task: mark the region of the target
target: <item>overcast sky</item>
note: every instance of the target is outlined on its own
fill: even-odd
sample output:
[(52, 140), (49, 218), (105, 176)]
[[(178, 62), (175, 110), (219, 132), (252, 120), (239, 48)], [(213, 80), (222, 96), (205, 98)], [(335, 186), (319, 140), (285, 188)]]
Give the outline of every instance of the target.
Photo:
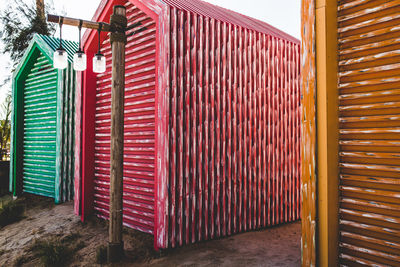
[[(206, 0), (206, 1), (258, 19), (268, 23), (278, 28), (299, 39), (300, 39), (300, 0)], [(67, 16), (89, 20), (91, 19), (101, 0), (53, 0), (56, 11), (63, 11)], [(11, 71), (10, 62), (7, 56), (0, 54), (0, 86), (7, 75)], [(76, 27), (63, 26), (63, 38), (73, 40), (77, 40), (78, 36)], [(2, 103), (7, 92), (10, 88), (11, 84), (7, 84), (0, 89), (0, 104)], [(9, 0), (0, 0), (0, 9), (8, 4)], [(34, 3), (36, 0), (21, 0), (21, 1)], [(52, 0), (45, 0), (46, 3)]]

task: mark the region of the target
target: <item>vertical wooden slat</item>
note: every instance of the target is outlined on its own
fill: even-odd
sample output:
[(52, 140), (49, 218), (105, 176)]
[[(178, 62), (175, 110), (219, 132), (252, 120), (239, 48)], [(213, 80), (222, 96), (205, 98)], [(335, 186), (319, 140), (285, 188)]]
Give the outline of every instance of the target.
[(269, 223), (269, 175), (269, 164), (268, 157), (269, 153), (268, 138), (268, 118), (267, 116), (269, 107), (267, 101), (269, 88), (267, 86), (267, 76), (268, 74), (266, 53), (267, 55), (266, 36), (262, 34), (260, 39), (261, 45), (261, 51), (260, 60), (261, 70), (260, 70), (262, 77), (261, 85), (262, 95), (262, 115), (263, 119), (260, 131), (262, 132), (262, 148), (261, 146), (262, 154), (262, 165), (263, 187), (263, 201), (262, 205), (263, 215), (263, 226), (266, 227)]
[(273, 177), (274, 181), (274, 191), (273, 195), (274, 199), (274, 212), (275, 224), (279, 224), (279, 212), (278, 214), (279, 206), (279, 164), (280, 160), (279, 153), (280, 155), (279, 144), (278, 130), (279, 128), (279, 112), (278, 105), (279, 107), (278, 96), (278, 79), (277, 75), (279, 71), (278, 69), (277, 58), (278, 55), (277, 50), (278, 46), (277, 45), (277, 39), (273, 37), (273, 53), (272, 60), (273, 66), (272, 64), (273, 72), (273, 153), (274, 157), (273, 161), (274, 167)]
[(64, 94), (65, 87), (64, 89), (65, 70), (58, 70), (57, 93), (57, 121), (56, 132), (58, 133), (56, 136), (56, 166), (54, 195), (56, 204), (62, 201), (61, 197), (62, 187), (61, 189), (62, 184), (63, 166), (63, 134), (62, 136), (64, 125), (64, 116), (63, 118), (64, 110), (64, 98), (65, 92)]
[[(206, 172), (203, 172), (204, 147), (203, 146), (203, 111), (204, 107), (203, 100), (204, 89), (203, 88), (204, 84), (203, 83), (204, 79), (203, 72), (203, 65), (204, 55), (203, 57), (204, 49), (204, 29), (203, 16), (199, 16), (198, 19), (199, 23), (198, 28), (199, 36), (198, 43), (198, 47), (195, 52), (198, 53), (198, 73), (197, 71), (198, 79), (198, 108), (199, 112), (198, 135), (198, 151), (199, 155), (197, 164), (198, 164), (198, 214), (199, 223), (198, 228), (198, 240), (203, 240), (203, 205), (204, 191), (203, 186), (205, 183)], [(208, 223), (205, 221), (206, 225)]]
[(262, 159), (263, 151), (265, 151), (265, 146), (262, 146), (263, 120), (264, 120), (263, 115), (262, 96), (264, 91), (262, 85), (262, 79), (263, 75), (262, 66), (262, 35), (258, 32), (257, 47), (257, 55), (258, 61), (257, 59), (258, 67), (258, 86), (257, 88), (258, 94), (258, 148), (257, 146), (258, 154), (258, 216), (258, 228), (266, 224), (262, 220), (264, 212), (264, 207), (265, 207), (263, 199), (262, 191), (265, 192), (265, 187), (262, 187), (262, 180), (266, 178), (263, 174), (263, 165)]
[(244, 29), (243, 62), (243, 69), (244, 67), (243, 76), (243, 101), (244, 109), (243, 126), (244, 130), (243, 137), (243, 142), (244, 146), (243, 153), (244, 162), (243, 177), (243, 186), (244, 194), (243, 192), (244, 197), (243, 202), (243, 221), (244, 231), (246, 231), (248, 227), (248, 213), (249, 209), (248, 204), (249, 204), (248, 199), (248, 186), (247, 188), (248, 183), (247, 178), (248, 180), (248, 165), (249, 167), (248, 160), (248, 120), (249, 116), (248, 115), (248, 98), (247, 93), (248, 85), (247, 87), (248, 79), (247, 55), (248, 45), (248, 31)]
[(191, 176), (192, 184), (191, 199), (192, 203), (191, 208), (191, 212), (189, 216), (191, 216), (191, 241), (192, 243), (196, 241), (196, 225), (199, 221), (196, 209), (196, 198), (198, 194), (197, 188), (197, 184), (200, 179), (201, 181), (201, 176), (198, 176), (197, 169), (197, 160), (198, 156), (197, 151), (197, 113), (198, 115), (197, 106), (197, 90), (198, 92), (197, 83), (197, 32), (198, 34), (197, 16), (198, 15), (194, 14), (192, 20), (192, 30), (190, 38), (192, 43), (191, 46), (191, 61), (192, 81), (191, 88), (192, 120), (192, 134), (191, 138), (192, 142), (192, 161)]
[(171, 222), (170, 227), (171, 231), (170, 238), (172, 247), (176, 247), (176, 214), (177, 202), (176, 198), (177, 166), (177, 154), (178, 156), (177, 144), (178, 140), (177, 135), (178, 129), (177, 125), (178, 107), (178, 89), (177, 85), (178, 81), (178, 61), (177, 63), (178, 55), (177, 35), (178, 29), (177, 12), (176, 8), (172, 8), (171, 13), (171, 28), (172, 32), (171, 39), (171, 69), (170, 73), (171, 77), (171, 114), (170, 118), (172, 119), (171, 136), (171, 153), (172, 153), (170, 162), (171, 166), (170, 175), (170, 189), (171, 193), (170, 204), (170, 220)]
[(227, 60), (227, 66), (226, 68), (228, 72), (228, 78), (227, 89), (228, 93), (227, 102), (227, 126), (228, 131), (227, 148), (227, 158), (226, 156), (227, 161), (226, 165), (228, 170), (227, 171), (228, 192), (227, 203), (227, 233), (229, 236), (232, 232), (231, 230), (232, 224), (232, 189), (234, 181), (233, 182), (232, 169), (233, 165), (232, 160), (233, 156), (232, 149), (232, 120), (233, 122), (232, 115), (232, 100), (233, 102), (232, 93), (232, 80), (233, 82), (232, 75), (232, 37), (233, 33), (231, 23), (228, 26), (228, 32), (226, 32), (226, 24), (224, 27), (225, 31), (224, 36), (228, 34), (228, 38), (226, 46)]
[[(244, 72), (242, 68), (243, 60), (243, 30), (240, 26), (238, 29), (239, 42), (238, 40), (239, 45), (238, 46), (239, 48), (237, 52), (238, 60), (238, 78), (239, 82), (238, 93), (238, 107), (239, 121), (238, 128), (239, 126), (238, 133), (238, 147), (239, 145), (238, 154), (238, 163), (244, 162), (243, 152), (244, 140), (244, 131), (243, 124), (244, 126), (243, 117), (244, 108), (243, 101), (243, 74)], [(243, 220), (244, 216), (244, 210), (243, 212), (244, 207), (243, 202), (244, 196), (243, 192), (245, 191), (244, 186), (244, 171), (243, 164), (239, 164), (238, 169), (239, 169), (238, 176), (238, 191), (239, 199), (238, 208), (239, 218), (238, 216), (239, 232), (243, 229), (245, 224)]]
[(191, 78), (190, 59), (190, 55), (191, 35), (190, 37), (191, 29), (191, 16), (190, 12), (184, 12), (185, 19), (184, 30), (185, 28), (184, 37), (184, 53), (185, 85), (184, 89), (185, 103), (185, 124), (184, 128), (185, 156), (185, 163), (184, 186), (184, 197), (185, 195), (184, 213), (185, 217), (184, 218), (185, 225), (184, 232), (184, 242), (186, 245), (189, 241), (190, 232), (189, 227), (192, 216), (190, 216), (190, 191), (191, 177), (190, 173), (191, 169), (190, 158), (191, 140), (190, 136), (191, 126), (191, 100)]
[(264, 61), (266, 65), (265, 75), (266, 83), (267, 83), (266, 88), (266, 96), (267, 100), (265, 101), (266, 105), (267, 113), (267, 120), (265, 124), (267, 140), (265, 148), (267, 151), (267, 166), (266, 164), (267, 172), (267, 180), (268, 178), (267, 187), (268, 187), (267, 191), (268, 211), (267, 216), (268, 222), (268, 226), (271, 225), (273, 216), (272, 217), (273, 211), (271, 193), (273, 189), (272, 182), (272, 173), (273, 171), (271, 159), (272, 159), (271, 153), (272, 151), (272, 137), (271, 133), (272, 119), (272, 111), (271, 113), (272, 107), (271, 94), (272, 88), (272, 78), (270, 65), (271, 59), (270, 60), (271, 50), (271, 37), (268, 36), (265, 41), (266, 41), (266, 52)]
[(239, 205), (237, 191), (238, 193), (238, 188), (239, 180), (238, 182), (239, 172), (239, 167), (238, 169), (239, 160), (238, 137), (237, 139), (238, 131), (238, 112), (239, 114), (238, 105), (238, 93), (239, 89), (238, 82), (238, 46), (238, 29), (236, 25), (233, 28), (233, 49), (232, 53), (233, 57), (233, 85), (231, 89), (231, 94), (233, 94), (233, 107), (232, 111), (233, 119), (233, 151), (232, 158), (233, 178), (232, 176), (233, 182), (233, 231), (235, 234), (238, 230), (237, 224), (238, 222), (238, 211)]
[(215, 87), (216, 101), (216, 123), (215, 121), (216, 129), (216, 183), (216, 197), (215, 195), (217, 209), (216, 212), (216, 234), (218, 238), (221, 234), (221, 187), (221, 179), (222, 181), (221, 172), (221, 105), (221, 68), (221, 22), (217, 20), (216, 25), (216, 51), (215, 55), (216, 71), (216, 83)]
[(211, 33), (210, 37), (211, 39), (210, 56), (211, 60), (210, 64), (211, 74), (210, 95), (211, 109), (210, 134), (211, 132), (211, 148), (210, 152), (211, 156), (211, 161), (210, 165), (211, 171), (211, 179), (210, 208), (211, 220), (210, 224), (211, 228), (210, 238), (214, 238), (215, 232), (215, 202), (219, 200), (215, 200), (215, 183), (216, 179), (215, 172), (216, 165), (215, 160), (216, 149), (215, 138), (216, 119), (215, 108), (215, 71), (214, 66), (216, 66), (215, 57), (215, 20), (211, 18), (210, 28), (211, 26)]
[(222, 39), (221, 50), (221, 80), (221, 84), (222, 108), (220, 108), (220, 112), (222, 109), (222, 114), (221, 126), (222, 130), (221, 135), (221, 144), (222, 148), (221, 155), (221, 166), (222, 170), (221, 174), (222, 184), (221, 196), (222, 200), (222, 205), (221, 214), (222, 216), (221, 221), (222, 227), (222, 231), (221, 235), (226, 236), (227, 206), (226, 208), (227, 190), (226, 163), (227, 153), (226, 144), (227, 146), (226, 133), (226, 122), (227, 110), (226, 106), (227, 98), (226, 90), (227, 92), (226, 79), (227, 79), (226, 68), (227, 61), (226, 56), (227, 56), (226, 51), (227, 40), (226, 35), (226, 23), (222, 23), (221, 27), (222, 29), (222, 36), (219, 38)]
[(211, 224), (209, 218), (210, 211), (209, 202), (209, 192), (210, 184), (209, 180), (210, 174), (210, 158), (212, 157), (210, 154), (210, 146), (209, 142), (210, 130), (210, 85), (209, 72), (210, 66), (209, 62), (210, 54), (210, 48), (209, 50), (210, 42), (210, 38), (207, 37), (210, 36), (210, 20), (207, 18), (204, 19), (205, 27), (204, 39), (205, 45), (205, 55), (204, 53), (205, 61), (205, 78), (204, 76), (205, 90), (204, 94), (205, 96), (205, 122), (204, 126), (205, 140), (204, 166), (205, 174), (205, 179), (204, 188), (205, 192), (204, 211), (204, 238), (208, 240), (209, 232), (209, 227)]
[(249, 229), (254, 229), (253, 220), (253, 209), (252, 209), (254, 202), (253, 198), (254, 194), (254, 190), (253, 186), (254, 180), (254, 167), (253, 163), (254, 161), (253, 157), (254, 153), (253, 148), (254, 139), (253, 132), (253, 112), (254, 108), (253, 105), (254, 99), (253, 70), (253, 66), (252, 47), (254, 39), (253, 38), (253, 32), (248, 30), (249, 37), (247, 51), (247, 64), (246, 68), (248, 68), (247, 82), (248, 88), (248, 115), (247, 119), (248, 131), (248, 189), (248, 217)]
[[(295, 156), (294, 147), (294, 141), (293, 137), (295, 136), (295, 130), (293, 127), (293, 120), (295, 117), (293, 110), (294, 105), (293, 104), (293, 98), (292, 100), (294, 90), (293, 81), (294, 81), (293, 76), (294, 75), (293, 70), (293, 65), (294, 67), (293, 60), (294, 56), (293, 52), (294, 46), (290, 43), (289, 54), (289, 91), (288, 95), (289, 107), (289, 136), (290, 140), (289, 153), (290, 160), (289, 161), (289, 178), (290, 182), (289, 184), (290, 188), (289, 190), (290, 192), (289, 203), (295, 203), (293, 198), (294, 192), (294, 168), (291, 166), (294, 166), (294, 154)], [(294, 205), (290, 205), (289, 208), (290, 220), (294, 220), (294, 216), (293, 209)]]
[(258, 73), (257, 69), (258, 65), (257, 48), (257, 33), (253, 31), (253, 44), (252, 48), (253, 64), (252, 68), (253, 68), (253, 88), (254, 93), (253, 98), (253, 104), (254, 108), (253, 113), (253, 136), (254, 140), (253, 149), (253, 164), (254, 168), (253, 173), (254, 178), (253, 187), (254, 192), (253, 199), (254, 204), (253, 205), (253, 228), (257, 229), (259, 224), (258, 223), (257, 212), (259, 208), (258, 203), (258, 187), (259, 183), (258, 179), (260, 178), (258, 174), (258, 157), (259, 159), (258, 150), (258, 119), (259, 121), (258, 112), (258, 95), (259, 91), (258, 78)]
[(283, 82), (282, 86), (283, 102), (283, 119), (282, 117), (283, 123), (283, 140), (282, 138), (283, 146), (283, 154), (284, 152), (283, 161), (283, 174), (284, 178), (283, 181), (284, 185), (283, 190), (283, 222), (287, 222), (287, 209), (288, 205), (287, 200), (288, 178), (287, 163), (287, 150), (289, 139), (288, 141), (287, 135), (288, 131), (287, 126), (287, 92), (288, 88), (287, 81), (287, 45), (285, 40), (283, 43), (283, 53), (282, 57), (283, 73)]
[(184, 192), (183, 194), (184, 186), (184, 130), (184, 112), (183, 114), (184, 106), (184, 34), (183, 30), (184, 24), (184, 13), (181, 11), (178, 12), (179, 18), (179, 74), (179, 130), (179, 197), (178, 210), (179, 214), (178, 221), (179, 230), (178, 237), (179, 245), (183, 245), (183, 228), (184, 220), (183, 222), (184, 210), (183, 206), (184, 196)]

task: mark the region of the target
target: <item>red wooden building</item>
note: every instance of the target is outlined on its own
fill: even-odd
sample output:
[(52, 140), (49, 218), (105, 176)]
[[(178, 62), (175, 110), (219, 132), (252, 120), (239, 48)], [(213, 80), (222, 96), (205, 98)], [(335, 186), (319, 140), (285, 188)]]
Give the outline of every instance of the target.
[[(126, 53), (124, 168), (124, 225), (155, 235), (156, 248), (172, 247), (300, 219), (300, 184), (299, 178), (300, 156), (299, 146), (300, 134), (299, 41), (268, 24), (211, 4), (197, 0), (116, 0), (102, 1), (93, 20), (108, 22), (114, 5), (125, 5), (127, 9), (128, 25), (140, 21), (147, 30), (128, 38)], [(107, 59), (107, 71), (102, 74), (93, 74), (90, 60), (81, 78), (82, 85), (77, 94), (77, 125), (82, 128), (77, 137), (76, 170), (76, 210), (83, 218), (92, 213), (103, 218), (108, 218), (110, 158), (111, 53), (108, 35), (101, 33), (101, 48)], [(85, 35), (84, 48), (90, 59), (97, 51), (97, 32), (88, 30)]]

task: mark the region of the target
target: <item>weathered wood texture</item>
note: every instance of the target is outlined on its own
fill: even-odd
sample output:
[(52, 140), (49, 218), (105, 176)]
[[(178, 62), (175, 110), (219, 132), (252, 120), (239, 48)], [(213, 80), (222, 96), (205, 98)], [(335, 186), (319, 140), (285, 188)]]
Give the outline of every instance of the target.
[(301, 51), (301, 92), (302, 96), (301, 129), (301, 187), (302, 206), (301, 210), (302, 214), (302, 237), (301, 241), (302, 251), (302, 266), (316, 266), (316, 199), (317, 195), (316, 182), (316, 108), (315, 104), (316, 99), (315, 46), (315, 0), (302, 0), (301, 13), (301, 32), (302, 36)]
[(400, 92), (399, 35), (400, 1), (355, 1), (343, 0), (338, 2), (337, 16), (339, 53), (338, 75), (339, 81), (339, 123), (340, 167), (339, 238), (339, 265), (392, 266), (400, 266), (400, 122)]
[[(111, 43), (112, 51), (112, 69), (111, 104), (111, 127), (110, 168), (110, 214), (109, 237), (109, 242), (112, 244), (121, 244), (122, 240), (123, 184), (123, 161), (124, 139), (124, 101), (125, 79), (125, 41), (115, 41)], [(117, 6), (119, 7), (114, 7), (114, 14), (125, 17), (126, 15), (126, 8)]]

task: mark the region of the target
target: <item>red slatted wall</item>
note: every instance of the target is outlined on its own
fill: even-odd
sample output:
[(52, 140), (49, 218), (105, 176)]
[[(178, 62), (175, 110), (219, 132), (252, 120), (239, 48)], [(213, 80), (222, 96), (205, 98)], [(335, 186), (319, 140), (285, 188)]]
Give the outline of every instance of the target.
[[(172, 247), (297, 220), (300, 216), (300, 98), (299, 72), (300, 68), (299, 41), (259, 21), (195, 0), (187, 1), (169, 0), (165, 2), (149, 0), (133, 0), (141, 8), (148, 8), (147, 12), (153, 12), (159, 23), (159, 36), (156, 44), (156, 23), (131, 4), (126, 4), (129, 24), (140, 21), (147, 27), (146, 31), (129, 38), (127, 45), (125, 109), (124, 191), (124, 223), (132, 228), (155, 234), (155, 246), (161, 248)], [(97, 75), (95, 124), (94, 209), (98, 216), (108, 218), (109, 187), (111, 59), (110, 43), (107, 39), (101, 47), (107, 58), (107, 73)], [(91, 157), (84, 157), (83, 172), (85, 214), (89, 214), (91, 206)], [(84, 153), (91, 154), (89, 134), (84, 141)], [(101, 7), (109, 6), (103, 11), (99, 10), (98, 17), (112, 7), (103, 1)], [(159, 147), (168, 146), (155, 152), (155, 128)], [(158, 158), (159, 166), (155, 171), (155, 154)], [(160, 184), (154, 185), (156, 173)], [(83, 123), (90, 129), (90, 120)], [(156, 49), (161, 56), (156, 60)], [(92, 82), (87, 78), (87, 87)], [(159, 118), (155, 121), (156, 110)], [(83, 111), (89, 119), (88, 111)], [(155, 203), (157, 193), (159, 197)]]
[[(145, 31), (128, 38), (126, 49), (125, 119), (124, 148), (124, 207), (123, 216), (125, 225), (152, 234), (154, 230), (154, 191), (155, 159), (155, 73), (156, 35), (155, 22), (144, 13), (130, 4), (126, 4), (129, 24), (142, 21), (143, 26), (148, 27)], [(105, 73), (97, 75), (95, 130), (95, 160), (94, 187), (94, 208), (97, 216), (108, 219), (109, 209), (110, 143), (111, 107), (111, 46), (108, 38), (102, 43), (102, 52), (107, 58), (107, 69)]]
[(170, 87), (170, 103), (169, 134), (170, 138), (169, 177), (169, 215), (168, 246), (176, 246), (296, 220), (300, 218), (300, 131), (299, 44), (288, 41), (172, 7), (170, 11)]

